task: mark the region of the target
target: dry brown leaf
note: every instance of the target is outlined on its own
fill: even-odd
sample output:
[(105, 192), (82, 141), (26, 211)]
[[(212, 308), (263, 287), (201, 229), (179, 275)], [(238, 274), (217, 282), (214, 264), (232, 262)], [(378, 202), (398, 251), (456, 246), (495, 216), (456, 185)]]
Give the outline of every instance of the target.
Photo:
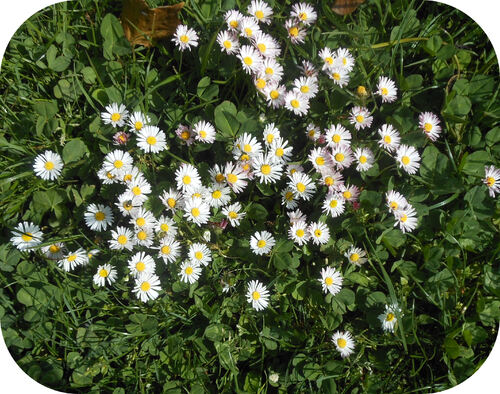
[(184, 4), (184, 2), (169, 6), (163, 6), (151, 9), (147, 5), (144, 0), (124, 0), (123, 10), (120, 16), (125, 35), (131, 45), (135, 45), (154, 46), (158, 40), (168, 37), (174, 34), (176, 29), (180, 22), (177, 16)]
[(351, 13), (356, 10), (358, 6), (364, 2), (364, 0), (336, 0), (334, 5), (332, 6), (332, 10), (336, 13), (340, 15), (346, 15)]

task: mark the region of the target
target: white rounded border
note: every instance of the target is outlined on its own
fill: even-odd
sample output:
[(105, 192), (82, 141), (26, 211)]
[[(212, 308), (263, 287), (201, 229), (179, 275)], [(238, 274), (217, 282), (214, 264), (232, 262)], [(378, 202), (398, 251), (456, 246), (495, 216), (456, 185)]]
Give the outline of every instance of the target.
[[(27, 19), (40, 10), (58, 2), (51, 0), (22, 0), (18, 2), (12, 2), (8, 0), (2, 0), (0, 4), (0, 59), (2, 59), (6, 48), (12, 36)], [(495, 0), (442, 0), (441, 2), (459, 9), (475, 20), (485, 32), (492, 43), (498, 58), (500, 49), (500, 25), (499, 20), (500, 3)], [(480, 369), (469, 378), (456, 387), (442, 392), (448, 394), (464, 394), (478, 392), (483, 394), (498, 393), (498, 372), (500, 368), (500, 343), (498, 336), (495, 345), (491, 353)], [(25, 374), (10, 356), (2, 336), (0, 340), (0, 379), (3, 392), (14, 392), (35, 394), (42, 393), (53, 393), (57, 392), (38, 383)]]

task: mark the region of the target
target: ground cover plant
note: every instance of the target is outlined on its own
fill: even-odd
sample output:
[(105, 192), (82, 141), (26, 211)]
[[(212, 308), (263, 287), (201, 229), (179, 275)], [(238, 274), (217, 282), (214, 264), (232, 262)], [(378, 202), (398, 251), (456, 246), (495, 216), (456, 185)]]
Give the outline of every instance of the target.
[[(500, 305), (499, 240), (500, 142), (497, 58), (486, 36), (474, 22), (450, 7), (420, 1), (367, 1), (351, 14), (339, 17), (326, 2), (191, 1), (182, 6), (175, 34), (157, 44), (130, 46), (119, 20), (123, 2), (79, 0), (51, 6), (30, 18), (12, 38), (2, 63), (1, 178), (0, 314), (3, 337), (16, 362), (32, 378), (59, 391), (112, 392), (436, 392), (456, 385), (474, 373), (488, 356), (497, 333)], [(150, 8), (172, 3), (148, 0)]]

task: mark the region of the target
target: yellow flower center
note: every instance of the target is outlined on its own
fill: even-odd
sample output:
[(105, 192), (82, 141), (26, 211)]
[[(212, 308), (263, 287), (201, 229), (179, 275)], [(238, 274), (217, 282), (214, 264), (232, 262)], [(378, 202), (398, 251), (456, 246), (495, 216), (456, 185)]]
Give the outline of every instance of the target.
[(120, 160), (115, 160), (113, 164), (115, 168), (119, 169), (120, 168), (122, 167), (124, 163)]
[(212, 197), (215, 199), (219, 199), (222, 195), (221, 191), (220, 190), (216, 190), (212, 193)]
[(111, 120), (114, 122), (116, 122), (120, 120), (121, 116), (119, 113), (113, 113), (111, 116)]
[(128, 202), (124, 202), (123, 204), (123, 208), (128, 211), (130, 211), (131, 210), (133, 206), (132, 204)]
[(307, 85), (305, 85), (301, 87), (300, 90), (303, 93), (308, 93), (310, 89)]
[(187, 175), (185, 175), (182, 180), (183, 184), (188, 185), (191, 183), (191, 177)]
[(328, 287), (329, 286), (333, 284), (333, 278), (331, 277), (326, 277), (325, 279), (325, 283)]
[(229, 183), (236, 183), (238, 179), (236, 175), (231, 173), (227, 175), (227, 179)]
[(267, 49), (265, 44), (264, 43), (261, 43), (257, 44), (257, 46), (259, 50), (261, 53), (265, 53), (266, 49)]
[(109, 172), (108, 171), (106, 175), (108, 179), (112, 179), (116, 177)]
[(256, 81), (256, 87), (259, 89), (264, 89), (266, 85), (266, 81), (264, 79), (258, 78)]
[(232, 21), (230, 21), (229, 24), (233, 29), (236, 29), (237, 28), (239, 24), (238, 21), (234, 20)]
[(148, 138), (147, 136), (146, 142), (150, 145), (155, 145), (157, 141), (157, 139), (153, 136), (149, 136)]
[(193, 268), (190, 266), (189, 266), (185, 268), (185, 274), (187, 275), (191, 275), (193, 272)]
[(307, 19), (307, 13), (303, 12), (300, 12), (299, 15), (299, 19), (303, 20), (303, 21)]
[(334, 179), (332, 177), (326, 176), (328, 177), (325, 177), (324, 181), (327, 186), (332, 186), (334, 183)]
[(180, 41), (184, 43), (187, 43), (189, 41), (189, 37), (186, 35), (181, 35), (180, 37)]
[(292, 99), (290, 103), (293, 108), (298, 108), (300, 105), (299, 101), (295, 99)]
[(268, 75), (273, 75), (274, 73), (274, 72), (273, 68), (269, 67), (266, 67), (265, 72)]
[(269, 134), (266, 136), (266, 140), (268, 144), (271, 144), (274, 139), (274, 135), (273, 134)]
[(306, 187), (303, 183), (299, 182), (296, 187), (299, 192), (302, 193), (305, 191)]
[(137, 196), (140, 195), (141, 195), (142, 191), (141, 190), (138, 186), (134, 186), (132, 189), (132, 193)]
[(331, 57), (327, 57), (323, 60), (330, 65), (333, 64), (333, 58)]
[[(248, 153), (251, 152), (252, 152), (252, 146), (249, 144), (245, 144), (243, 150)], [(245, 160), (246, 160), (250, 159), (249, 158), (247, 155), (248, 159), (246, 157)]]
[(248, 28), (245, 28), (244, 30), (247, 37), (251, 37), (253, 34), (253, 33), (252, 29)]
[(223, 43), (224, 47), (228, 49), (229, 49), (233, 46), (232, 45), (231, 41), (227, 40), (226, 39)]
[(333, 142), (338, 143), (341, 141), (341, 136), (337, 134), (335, 134), (334, 136), (333, 134), (332, 140)]
[(293, 200), (294, 195), (293, 192), (289, 191), (285, 194), (285, 198), (288, 202), (289, 201)]
[(60, 247), (57, 245), (52, 245), (49, 247), (49, 251), (54, 254), (59, 252), (60, 251)]
[(403, 156), (401, 160), (404, 165), (408, 165), (410, 163), (410, 159), (409, 157), (405, 155), (406, 156)]
[(251, 66), (253, 63), (253, 59), (250, 57), (248, 56), (243, 59), (245, 64), (249, 66)]
[(365, 87), (361, 85), (357, 87), (357, 93), (362, 96), (368, 95), (367, 94), (367, 92)]
[(215, 179), (218, 183), (222, 183), (225, 179), (224, 175), (220, 173), (215, 176)]
[(487, 177), (486, 182), (488, 187), (492, 187), (495, 183), (496, 182), (495, 178), (491, 177)]
[(44, 166), (45, 169), (49, 171), (53, 169), (54, 167), (55, 166), (53, 162), (49, 161), (47, 161)]
[(343, 195), (345, 199), (347, 199), (351, 198), (352, 195), (350, 191), (348, 190), (347, 190), (343, 192)]
[(28, 233), (30, 232), (26, 233), (23, 233), (21, 237), (24, 242), (28, 242), (32, 240), (33, 238), (32, 233)]
[(203, 253), (200, 251), (196, 251), (195, 253), (195, 257), (197, 260), (201, 260), (203, 257)]
[(262, 174), (266, 175), (270, 174), (271, 170), (271, 166), (267, 164), (265, 164), (261, 166), (261, 170)]
[(393, 201), (390, 203), (390, 207), (394, 210), (397, 210), (398, 209), (398, 205), (397, 202)]
[(77, 255), (75, 254), (73, 254), (69, 256), (68, 255), (67, 259), (69, 262), (73, 262), (77, 257)]
[(99, 211), (97, 212), (96, 212), (94, 216), (95, 216), (95, 220), (99, 221), (103, 221), (105, 218), (105, 214), (103, 212)]
[(344, 57), (343, 59), (342, 57), (342, 62), (344, 66), (346, 65), (347, 61), (348, 60)]
[(181, 135), (180, 135), (183, 140), (188, 140), (190, 138), (190, 134), (189, 131), (186, 130), (182, 132)]
[(258, 300), (261, 296), (259, 292), (255, 291), (252, 293), (252, 297), (254, 300)]
[(360, 257), (358, 253), (354, 253), (350, 256), (350, 260), (353, 262), (354, 262), (358, 261)]
[(138, 272), (141, 272), (145, 270), (146, 266), (144, 262), (141, 261), (137, 263), (135, 267)]
[(315, 131), (316, 130), (312, 129), (308, 132), (308, 136), (311, 138), (313, 138), (315, 135)]
[(166, 245), (161, 248), (161, 253), (165, 255), (166, 255), (170, 254), (171, 250), (170, 246)]
[(141, 130), (143, 127), (143, 123), (139, 121), (135, 122), (134, 126), (136, 130)]
[(128, 182), (132, 180), (132, 174), (126, 174), (125, 176), (124, 174), (123, 180), (126, 182)]
[(337, 80), (337, 81), (341, 79), (341, 77), (339, 73), (334, 72), (333, 74), (332, 72), (332, 75), (333, 79)]
[(386, 317), (386, 321), (390, 322), (390, 321), (394, 320), (395, 316), (393, 313), (388, 313)]
[(170, 208), (174, 208), (176, 205), (176, 200), (173, 198), (168, 198), (167, 200), (167, 204)]
[(137, 238), (142, 241), (144, 241), (147, 237), (147, 233), (144, 231), (139, 231), (137, 234)]
[(284, 149), (280, 147), (276, 149), (275, 154), (278, 157), (282, 157), (284, 154)]
[(143, 282), (140, 287), (142, 291), (146, 292), (150, 290), (151, 286), (149, 282)]
[(362, 115), (357, 115), (355, 118), (358, 123), (362, 123), (364, 120), (364, 116)]
[(272, 90), (270, 93), (271, 100), (272, 99), (274, 100), (278, 98), (280, 94), (279, 93), (277, 90)]
[(207, 132), (205, 130), (201, 130), (200, 132), (199, 130), (199, 134), (201, 138), (206, 138), (207, 136)]
[(162, 223), (160, 226), (161, 231), (163, 232), (167, 232), (169, 229), (169, 225), (165, 223)]
[(388, 89), (384, 87), (384, 88), (381, 89), (381, 94), (385, 96), (386, 95), (388, 94)]
[(390, 142), (392, 141), (390, 136), (389, 135), (385, 135), (387, 136), (384, 136), (384, 142), (388, 144), (392, 143)]
[(299, 236), (297, 237), (302, 238), (305, 234), (304, 230), (302, 229), (298, 229), (296, 232), (296, 236)]
[(299, 29), (297, 27), (293, 27), (289, 29), (289, 34), (294, 37), (297, 37), (299, 33)]
[(325, 159), (322, 157), (320, 156), (316, 158), (315, 161), (318, 166), (323, 166), (325, 163)]
[(336, 208), (338, 204), (338, 201), (336, 200), (331, 200), (329, 205), (330, 205), (331, 208)]
[(367, 161), (367, 157), (362, 155), (361, 157), (360, 155), (359, 161), (361, 164), (365, 164)]
[(264, 240), (259, 240), (257, 244), (258, 248), (264, 248), (266, 245), (266, 241)]
[(337, 345), (341, 348), (343, 348), (347, 345), (347, 341), (343, 338), (339, 338), (337, 341)]
[(239, 216), (238, 215), (235, 211), (230, 211), (228, 214), (228, 215), (231, 219), (235, 219)]
[(200, 215), (200, 211), (199, 209), (195, 207), (196, 208), (192, 208), (191, 211), (191, 213), (193, 217), (198, 217)]
[(408, 218), (406, 214), (403, 214), (401, 218), (400, 217), (400, 221), (404, 223), (405, 222), (406, 222)]
[(314, 232), (315, 236), (319, 238), (322, 234), (322, 231), (320, 229), (316, 229)]
[(425, 123), (424, 125), (424, 129), (427, 133), (431, 131), (433, 127), (431, 123)]
[(128, 240), (127, 236), (123, 235), (119, 235), (117, 239), (117, 242), (122, 245), (125, 245), (126, 244)]
[(290, 170), (290, 174), (293, 175), (297, 170), (294, 168), (293, 168)]
[(344, 154), (340, 153), (337, 153), (335, 156), (336, 161), (341, 162), (343, 162), (345, 158)]
[(264, 14), (262, 10), (257, 10), (255, 13), (256, 18), (260, 20), (261, 19), (264, 17)]
[(108, 276), (108, 274), (109, 274), (107, 270), (103, 268), (103, 270), (102, 268), (99, 272), (99, 276), (104, 278)]

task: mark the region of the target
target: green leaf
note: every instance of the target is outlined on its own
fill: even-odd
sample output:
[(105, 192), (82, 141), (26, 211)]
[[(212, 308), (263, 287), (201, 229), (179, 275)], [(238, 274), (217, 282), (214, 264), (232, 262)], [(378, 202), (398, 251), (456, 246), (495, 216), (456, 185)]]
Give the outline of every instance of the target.
[(236, 106), (232, 102), (224, 101), (215, 108), (214, 112), (215, 122), (217, 129), (221, 132), (224, 137), (229, 138), (235, 137), (240, 126), (240, 122), (236, 119), (237, 111)]
[(444, 345), (445, 350), (448, 355), (451, 359), (454, 359), (460, 356), (460, 347), (458, 343), (452, 338), (448, 336), (448, 337), (445, 338)]
[(64, 201), (64, 193), (59, 190), (51, 189), (46, 191), (38, 191), (34, 192), (33, 197), (33, 202), (34, 208), (42, 214), (50, 210), (54, 210), (60, 203)]
[(114, 55), (121, 56), (131, 53), (131, 48), (127, 39), (125, 38), (122, 26), (117, 18), (113, 14), (107, 13), (101, 21), (100, 31), (104, 40), (103, 45), (103, 53), (105, 58), (109, 60), (114, 60)]
[(52, 118), (53, 118), (58, 111), (57, 101), (53, 100), (51, 101), (36, 101), (34, 105), (34, 111), (47, 121)]
[(212, 324), (208, 326), (207, 326), (204, 332), (204, 336), (210, 340), (214, 342), (219, 342), (221, 341), (229, 335), (232, 331), (230, 327), (226, 325), (222, 324)]
[(463, 158), (463, 160), (461, 164), (462, 172), (468, 175), (478, 176), (483, 177), (484, 173), (485, 166), (489, 163), (493, 161), (489, 153), (485, 151), (477, 151), (470, 154)]
[(75, 138), (66, 143), (63, 149), (62, 155), (63, 159), (66, 164), (72, 162), (77, 161), (83, 157), (88, 151), (88, 150), (84, 142), (79, 138)]
[(93, 68), (87, 66), (82, 69), (81, 72), (82, 73), (84, 82), (88, 83), (89, 84), (94, 84), (96, 81), (97, 76)]
[(464, 116), (468, 114), (471, 109), (472, 105), (470, 99), (465, 96), (457, 95), (446, 105), (445, 112), (451, 115), (460, 116)]
[(204, 100), (208, 101), (218, 95), (219, 89), (218, 85), (212, 84), (211, 85), (211, 81), (210, 77), (206, 76), (199, 81), (197, 88), (197, 95)]
[(492, 146), (500, 142), (500, 127), (495, 127), (488, 132), (485, 137), (486, 144), (491, 147)]
[(424, 47), (430, 54), (434, 56), (438, 51), (441, 47), (443, 42), (440, 36), (438, 35), (434, 35), (427, 40), (424, 46)]
[(405, 244), (406, 240), (406, 235), (400, 231), (396, 229), (391, 229), (391, 230), (385, 233), (382, 238), (382, 242), (384, 243), (387, 248), (398, 248)]
[(263, 222), (266, 220), (268, 213), (266, 209), (261, 204), (254, 202), (252, 202), (247, 211), (248, 216), (249, 218), (257, 221), (258, 222)]

